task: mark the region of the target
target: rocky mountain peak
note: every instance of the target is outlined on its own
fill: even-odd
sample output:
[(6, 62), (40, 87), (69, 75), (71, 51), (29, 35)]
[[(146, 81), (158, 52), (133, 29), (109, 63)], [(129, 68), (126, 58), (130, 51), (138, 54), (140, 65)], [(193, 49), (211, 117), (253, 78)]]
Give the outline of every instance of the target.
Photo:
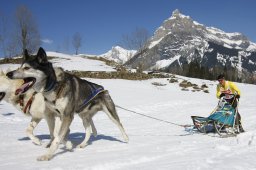
[(135, 54), (133, 58), (126, 63), (129, 66), (135, 68), (143, 64), (143, 69), (154, 70), (164, 70), (170, 72), (180, 73), (184, 74), (184, 66), (189, 64), (193, 61), (197, 61), (202, 66), (212, 71), (214, 68), (227, 66), (229, 68), (235, 68), (240, 73), (244, 72), (255, 73), (256, 71), (256, 43), (251, 42), (247, 37), (240, 33), (228, 33), (217, 28), (211, 27), (207, 27), (195, 21), (190, 17), (182, 14), (179, 10), (172, 11), (172, 16), (164, 21), (162, 25), (157, 29), (143, 50), (139, 53)]
[(177, 9), (173, 11), (172, 14), (173, 17), (180, 17), (180, 15), (182, 15), (178, 9)]
[(159, 41), (165, 37), (169, 34), (191, 34), (195, 35), (199, 34), (203, 34), (204, 31), (205, 33), (206, 27), (194, 21), (193, 20), (190, 16), (183, 15), (177, 8), (172, 14), (171, 17), (164, 21), (162, 25), (155, 31), (154, 35), (151, 39), (152, 43), (154, 41)]
[(199, 38), (209, 40), (219, 45), (224, 45), (229, 48), (243, 49), (245, 50), (252, 51), (256, 51), (256, 44), (249, 41), (247, 37), (240, 33), (227, 33), (217, 28), (211, 27), (207, 27), (195, 21), (189, 16), (183, 15), (177, 8), (176, 10), (172, 12), (172, 16), (163, 22), (163, 23), (155, 32), (152, 38), (151, 37), (151, 42), (152, 42), (149, 48), (151, 48), (157, 43), (158, 43), (164, 38), (170, 35), (170, 34), (178, 36), (201, 37)]

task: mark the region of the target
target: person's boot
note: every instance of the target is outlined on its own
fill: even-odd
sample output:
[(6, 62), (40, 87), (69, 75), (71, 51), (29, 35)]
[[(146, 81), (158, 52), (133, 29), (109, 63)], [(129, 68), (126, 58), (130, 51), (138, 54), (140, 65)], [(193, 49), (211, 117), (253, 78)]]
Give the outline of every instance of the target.
[(241, 133), (245, 132), (245, 131), (242, 126), (243, 125), (239, 125), (239, 132)]

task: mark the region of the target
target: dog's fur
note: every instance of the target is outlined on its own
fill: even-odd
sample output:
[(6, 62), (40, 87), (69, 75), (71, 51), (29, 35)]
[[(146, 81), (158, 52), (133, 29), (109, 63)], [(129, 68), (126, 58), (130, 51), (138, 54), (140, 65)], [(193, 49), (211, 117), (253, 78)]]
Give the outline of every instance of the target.
[[(26, 115), (31, 116), (31, 120), (26, 130), (27, 135), (32, 141), (34, 143), (37, 145), (41, 145), (42, 144), (39, 138), (35, 137), (33, 133), (34, 130), (40, 121), (44, 118), (44, 114), (48, 114), (46, 118), (50, 119), (46, 121), (52, 121), (52, 123), (48, 124), (53, 126), (53, 127), (49, 127), (50, 132), (51, 140), (47, 146), (48, 147), (49, 147), (54, 138), (54, 129), (55, 126), (57, 126), (57, 130), (55, 129), (57, 132), (58, 130), (58, 118), (56, 119), (56, 123), (54, 122), (55, 118), (54, 116), (46, 106), (45, 103), (43, 95), (40, 93), (36, 93), (34, 96), (35, 91), (31, 88), (29, 89), (24, 93), (15, 94), (18, 88), (22, 86), (24, 82), (22, 79), (16, 79), (12, 80), (7, 77), (2, 70), (1, 72), (0, 70), (0, 101), (3, 100), (11, 104)], [(90, 123), (92, 130), (94, 136), (97, 136), (97, 132), (92, 120), (91, 119)], [(26, 109), (24, 109), (31, 98), (33, 95), (33, 99), (31, 105)], [(69, 145), (72, 143), (67, 143), (67, 140), (63, 142), (66, 143), (66, 147), (70, 149), (73, 146)], [(88, 134), (86, 134), (88, 139)]]
[[(44, 49), (40, 48), (36, 56), (32, 56), (27, 53), (27, 51), (24, 52), (24, 62), (20, 68), (14, 71), (7, 73), (7, 76), (12, 79), (16, 79), (32, 77), (36, 80), (33, 86), (34, 90), (42, 93), (45, 99), (47, 107), (49, 107), (51, 111), (55, 113), (55, 116), (59, 116), (61, 121), (61, 126), (58, 135), (54, 139), (47, 153), (42, 156), (38, 157), (38, 160), (50, 160), (53, 156), (57, 149), (60, 143), (64, 138), (74, 117), (75, 112), (79, 114), (83, 121), (83, 123), (86, 128), (86, 135), (88, 132), (88, 123), (91, 117), (101, 110), (105, 112), (109, 117), (118, 127), (122, 133), (123, 137), (126, 142), (128, 141), (128, 137), (120, 121), (116, 111), (115, 106), (109, 94), (106, 90), (98, 94), (84, 106), (83, 105), (84, 101), (91, 95), (91, 85), (98, 87), (102, 87), (100, 86), (79, 78), (63, 71), (62, 69), (54, 69), (51, 63), (47, 60), (47, 56)], [(83, 146), (87, 144), (89, 137), (79, 146)], [(47, 122), (51, 125), (51, 120)]]
[[(0, 99), (3, 100), (13, 105), (22, 112), (24, 108), (20, 102), (20, 100), (23, 100), (23, 103), (27, 103), (32, 95), (34, 90), (29, 90), (23, 95), (23, 99), (20, 98), (20, 95), (15, 95), (15, 91), (23, 84), (23, 80), (22, 79), (12, 80), (8, 79), (1, 70), (0, 75), (0, 93), (4, 94), (4, 97)], [(34, 136), (33, 131), (34, 129), (43, 118), (43, 114), (45, 111), (45, 105), (43, 96), (41, 94), (37, 93), (34, 97), (34, 99), (28, 112), (24, 114), (32, 117), (31, 121), (26, 130), (26, 133), (28, 137), (32, 140), (32, 142), (38, 145), (42, 145), (40, 139)]]

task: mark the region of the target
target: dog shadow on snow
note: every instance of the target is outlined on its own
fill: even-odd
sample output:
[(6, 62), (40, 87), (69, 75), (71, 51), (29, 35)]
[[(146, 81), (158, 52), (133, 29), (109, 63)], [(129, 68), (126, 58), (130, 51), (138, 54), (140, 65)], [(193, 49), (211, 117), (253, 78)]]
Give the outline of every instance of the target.
[[(72, 142), (74, 148), (80, 144), (84, 139), (85, 137), (85, 133), (76, 132), (74, 133), (70, 133), (68, 139), (69, 140)], [(95, 138), (92, 134), (88, 143), (88, 145), (90, 145), (94, 142), (99, 140), (103, 140), (114, 141), (122, 143), (127, 143), (125, 142), (124, 142), (116, 138), (111, 136), (107, 136), (102, 134), (98, 134)], [(39, 138), (39, 139), (43, 141), (46, 140), (50, 140), (50, 135), (43, 134), (41, 135), (37, 135), (35, 136)], [(17, 140), (22, 141), (31, 140), (28, 137), (24, 137)]]
[(2, 113), (3, 116), (11, 116), (15, 114), (16, 113)]
[[(83, 141), (85, 137), (85, 133), (76, 132), (74, 133), (70, 133), (68, 139), (69, 140), (72, 142), (73, 146), (74, 147), (70, 150), (69, 150), (63, 146), (59, 148), (63, 151), (61, 151), (55, 154), (53, 157), (63, 154), (67, 152), (73, 152), (79, 144)], [(102, 135), (103, 134), (98, 134), (95, 138), (93, 135), (91, 136), (89, 142), (88, 140), (88, 145), (90, 145), (94, 142), (100, 140), (105, 140), (118, 142), (122, 143), (126, 143), (114, 137)], [(36, 135), (40, 140), (45, 141), (43, 140), (48, 140), (46, 143), (49, 141), (50, 141), (50, 135), (46, 134), (41, 134), (43, 135)], [(17, 140), (21, 141), (26, 141), (31, 140), (27, 137), (24, 137)]]

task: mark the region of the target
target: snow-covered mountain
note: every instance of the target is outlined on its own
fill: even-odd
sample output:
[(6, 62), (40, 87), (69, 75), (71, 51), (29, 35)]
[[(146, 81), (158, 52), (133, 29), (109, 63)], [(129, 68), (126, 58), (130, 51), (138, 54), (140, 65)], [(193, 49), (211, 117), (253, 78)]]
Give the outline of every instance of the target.
[(192, 61), (197, 60), (201, 65), (210, 69), (217, 66), (222, 67), (231, 67), (236, 68), (240, 71), (247, 71), (251, 73), (256, 71), (256, 44), (250, 41), (247, 37), (240, 33), (227, 33), (219, 29), (212, 27), (207, 27), (195, 21), (193, 21), (191, 17), (181, 14), (179, 10), (175, 10), (170, 18), (164, 21), (162, 25), (157, 29), (143, 50), (135, 55), (135, 56), (125, 64), (134, 68), (142, 65), (144, 69), (159, 69), (172, 70), (172, 68), (181, 68), (186, 64), (188, 64)]
[(133, 57), (136, 52), (136, 50), (127, 50), (119, 46), (114, 46), (116, 47), (112, 47), (112, 49), (105, 53), (98, 56), (101, 57), (106, 58), (106, 59), (115, 61), (116, 62), (122, 64), (124, 63)]

